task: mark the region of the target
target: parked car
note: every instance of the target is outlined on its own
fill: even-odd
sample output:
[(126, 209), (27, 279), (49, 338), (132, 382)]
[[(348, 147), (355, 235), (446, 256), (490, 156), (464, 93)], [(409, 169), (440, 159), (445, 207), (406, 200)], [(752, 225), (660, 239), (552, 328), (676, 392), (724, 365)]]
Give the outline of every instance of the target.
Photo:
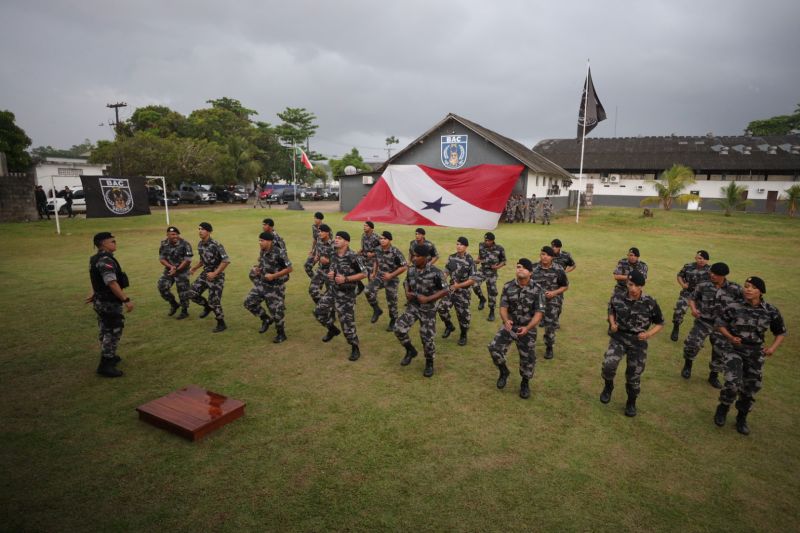
[(338, 201), (339, 199), (339, 190), (337, 189), (329, 189), (331, 190), (326, 190), (322, 192), (322, 198), (323, 200), (332, 201)]
[(225, 187), (216, 187), (214, 191), (217, 197), (217, 200), (221, 202), (232, 203), (238, 202), (243, 203), (247, 202), (248, 198), (248, 194), (243, 189), (234, 188), (230, 189)]
[(216, 194), (212, 191), (210, 191), (199, 185), (180, 185), (180, 196), (181, 202), (196, 203), (207, 203), (212, 204), (216, 202), (217, 198)]
[(306, 201), (314, 201), (321, 200), (320, 194), (316, 190), (306, 187), (298, 188), (298, 199)]
[[(73, 202), (72, 207), (73, 213), (82, 212), (86, 211), (85, 193), (81, 186), (72, 189), (73, 197)], [(56, 199), (52, 198), (48, 200), (47, 209), (49, 213), (53, 213), (56, 208), (58, 209), (58, 213), (62, 215), (66, 215), (66, 201), (62, 196), (62, 191), (58, 191)]]
[[(163, 191), (160, 187), (147, 186), (148, 203), (152, 206), (164, 206), (165, 203)], [(179, 195), (177, 199), (173, 193), (167, 193), (167, 206), (174, 206), (179, 204)]]

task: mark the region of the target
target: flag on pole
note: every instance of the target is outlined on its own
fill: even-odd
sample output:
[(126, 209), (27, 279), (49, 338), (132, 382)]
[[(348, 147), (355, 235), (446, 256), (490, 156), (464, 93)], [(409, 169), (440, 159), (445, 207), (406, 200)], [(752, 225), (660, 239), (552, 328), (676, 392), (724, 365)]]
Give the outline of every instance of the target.
[(306, 153), (300, 147), (296, 147), (296, 150), (301, 159), (301, 163), (308, 169), (311, 170), (313, 167)]
[(87, 218), (119, 217), (143, 215), (150, 215), (150, 210), (145, 182), (147, 178), (141, 177), (123, 178), (103, 176), (80, 176), (85, 193)]
[(490, 230), (496, 228), (509, 196), (525, 167), (521, 165), (491, 165), (485, 164), (454, 170), (441, 170), (421, 165), (390, 165), (367, 195), (344, 219), (351, 221), (363, 221), (367, 220), (400, 224), (441, 226)]
[[(598, 98), (593, 85), (590, 69), (589, 68), (580, 103), (577, 131), (577, 137), (579, 142), (583, 135), (588, 134), (600, 122), (607, 118), (606, 113), (601, 103)], [(585, 123), (585, 131), (584, 128), (584, 121)]]

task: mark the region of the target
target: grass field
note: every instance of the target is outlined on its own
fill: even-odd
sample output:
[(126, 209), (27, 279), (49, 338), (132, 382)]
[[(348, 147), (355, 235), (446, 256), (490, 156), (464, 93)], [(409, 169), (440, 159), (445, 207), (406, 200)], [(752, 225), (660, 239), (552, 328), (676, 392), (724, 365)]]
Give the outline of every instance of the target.
[[(515, 369), (505, 391), (495, 389), (496, 371), (485, 349), (499, 324), (487, 322), (474, 301), (469, 346), (457, 347), (458, 334), (437, 342), (436, 376), (422, 378), (423, 357), (401, 368), (402, 348), (381, 322), (369, 325), (370, 308), (361, 296), (356, 310), (363, 357), (355, 364), (346, 360), (350, 350), (341, 336), (326, 345), (318, 341), (325, 331), (314, 319), (302, 265), (310, 238), (311, 211), (210, 208), (172, 212), (173, 221), (196, 248), (196, 224), (208, 219), (232, 258), (223, 298), (229, 330), (212, 336), (213, 318), (197, 319), (199, 308), (192, 304), (190, 320), (174, 322), (155, 287), (160, 271), (156, 253), (165, 228), (163, 216), (63, 221), (64, 236), (56, 236), (51, 222), (0, 225), (0, 383), (7, 400), (0, 406), (1, 530), (92, 531), (388, 530), (533, 531), (796, 531), (800, 522), (800, 391), (798, 351), (800, 221), (780, 217), (676, 211), (644, 220), (637, 209), (597, 209), (583, 213), (579, 226), (569, 217), (557, 218), (552, 226), (504, 225), (495, 230), (510, 259), (537, 258), (539, 248), (557, 236), (576, 259), (553, 360), (538, 359), (530, 401), (518, 398), (519, 377)], [(700, 352), (691, 381), (681, 379), (682, 345), (691, 323), (685, 321), (680, 344), (669, 342), (669, 327), (651, 341), (637, 418), (625, 418), (621, 374), (611, 404), (599, 403), (601, 357), (607, 345), (605, 308), (613, 283), (611, 271), (630, 246), (638, 246), (651, 271), (645, 291), (657, 298), (668, 321), (678, 293), (675, 274), (701, 248), (730, 265), (734, 282), (756, 274), (767, 280), (767, 299), (782, 311), (790, 335), (766, 366), (764, 385), (750, 419), (751, 436), (739, 436), (731, 423), (720, 429), (711, 422), (718, 395), (706, 382), (709, 347)], [(89, 291), (87, 271), (93, 233), (108, 229), (116, 235), (119, 259), (132, 280), (128, 291), (136, 305), (128, 320), (120, 349), (124, 378), (106, 380), (94, 374), (98, 356), (95, 314), (82, 301)], [(288, 286), (287, 342), (276, 347), (241, 304), (249, 287), (247, 271), (257, 258), (261, 216), (272, 215), (297, 268)], [(134, 407), (188, 384), (196, 384), (247, 402), (246, 416), (195, 444), (139, 421)], [(458, 235), (469, 236), (474, 254), (483, 231), (432, 228), (428, 233), (442, 254), (453, 252)], [(334, 212), (325, 219), (335, 230), (348, 229), (357, 249), (360, 223), (346, 223)], [(404, 252), (414, 228), (389, 226)], [(512, 278), (513, 267), (501, 271), (502, 282)]]

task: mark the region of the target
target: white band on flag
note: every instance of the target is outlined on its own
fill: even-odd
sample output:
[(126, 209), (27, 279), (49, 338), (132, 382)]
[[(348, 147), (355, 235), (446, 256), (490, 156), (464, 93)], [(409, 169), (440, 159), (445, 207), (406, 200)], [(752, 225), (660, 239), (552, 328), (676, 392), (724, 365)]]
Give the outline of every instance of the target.
[[(395, 198), (408, 207), (438, 225), (454, 227), (482, 229), (494, 229), (497, 225), (501, 213), (484, 210), (454, 195), (433, 180), (418, 165), (391, 165), (386, 168), (382, 176)], [(432, 208), (425, 209), (425, 205), (421, 200), (428, 202), (437, 202), (440, 198), (442, 206), (439, 212)]]

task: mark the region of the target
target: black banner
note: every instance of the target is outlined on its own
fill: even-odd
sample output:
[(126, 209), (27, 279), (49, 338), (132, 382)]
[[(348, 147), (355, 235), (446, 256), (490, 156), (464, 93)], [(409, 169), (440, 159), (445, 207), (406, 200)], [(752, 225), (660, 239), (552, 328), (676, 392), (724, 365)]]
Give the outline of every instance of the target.
[(95, 218), (122, 217), (128, 216), (149, 215), (150, 210), (144, 177), (136, 177), (124, 178), (104, 176), (80, 176), (85, 194), (86, 204), (86, 218)]
[(577, 131), (578, 143), (584, 135), (584, 121), (585, 123), (585, 134), (587, 134), (597, 126), (597, 124), (607, 118), (606, 113), (595, 91), (591, 76), (591, 73), (589, 69), (584, 87), (580, 104)]

